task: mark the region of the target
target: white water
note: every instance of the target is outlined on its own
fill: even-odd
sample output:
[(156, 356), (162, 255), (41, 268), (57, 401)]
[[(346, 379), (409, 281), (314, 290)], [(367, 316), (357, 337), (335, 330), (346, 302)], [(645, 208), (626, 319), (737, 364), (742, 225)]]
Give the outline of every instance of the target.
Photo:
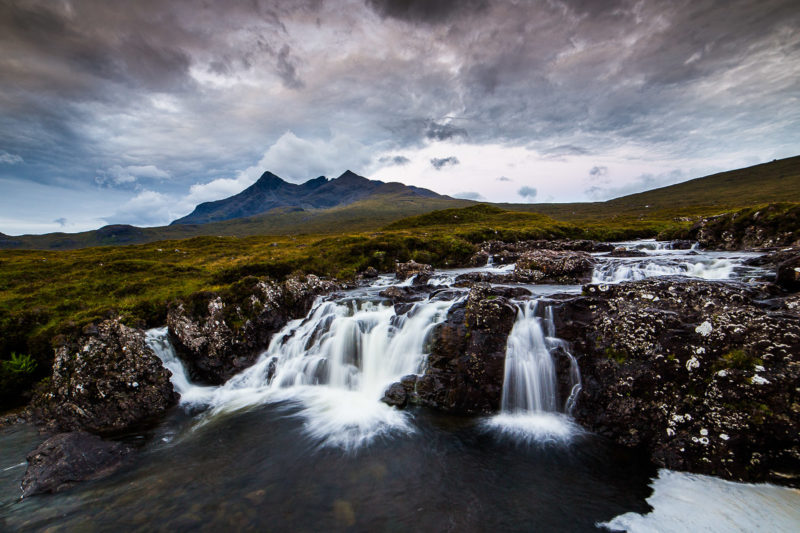
[(385, 389), (405, 375), (420, 372), (427, 356), (424, 350), (427, 337), (434, 326), (443, 321), (452, 302), (419, 302), (406, 315), (396, 316), (392, 305), (350, 300), (318, 303), (305, 319), (292, 321), (274, 335), (269, 347), (254, 365), (218, 387), (202, 387), (191, 383), (169, 344), (164, 328), (148, 331), (148, 342), (173, 373), (172, 382), (181, 397), (181, 405), (211, 408), (206, 414), (206, 421), (218, 414), (270, 402), (287, 401), (299, 403), (307, 432), (323, 443), (349, 448), (357, 446), (391, 430), (410, 431), (407, 415), (380, 402)]
[(653, 510), (646, 514), (626, 513), (598, 526), (635, 533), (755, 532), (760, 531), (774, 533), (793, 533), (800, 530), (800, 491), (767, 484), (747, 484), (731, 482), (708, 476), (661, 470), (658, 477), (652, 482), (653, 494), (646, 500)]
[(606, 260), (596, 265), (592, 277), (592, 283), (618, 283), (624, 281), (635, 281), (657, 276), (683, 276), (711, 280), (726, 280), (731, 278), (738, 263), (731, 259), (725, 258), (711, 258), (700, 255), (694, 262), (685, 258), (680, 260), (670, 259), (664, 259), (657, 261), (648, 257), (612, 259)]
[[(565, 441), (581, 431), (568, 415), (580, 389), (580, 377), (576, 361), (571, 355), (565, 342), (555, 336), (555, 325), (551, 307), (546, 307), (542, 317), (539, 312), (540, 300), (520, 302), (516, 320), (507, 342), (504, 381), (501, 405), (501, 413), (488, 421), (489, 427), (499, 430), (501, 434), (529, 442)], [(557, 380), (553, 352), (559, 348), (570, 359), (571, 373), (570, 393), (566, 405), (559, 405)]]

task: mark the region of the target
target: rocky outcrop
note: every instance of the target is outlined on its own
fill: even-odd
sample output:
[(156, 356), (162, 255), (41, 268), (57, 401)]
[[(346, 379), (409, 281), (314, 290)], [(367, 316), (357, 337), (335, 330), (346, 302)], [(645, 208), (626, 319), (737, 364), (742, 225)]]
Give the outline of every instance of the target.
[(27, 456), (28, 466), (21, 483), (22, 495), (26, 497), (41, 493), (55, 493), (66, 489), (78, 482), (98, 479), (109, 475), (125, 465), (133, 449), (119, 442), (105, 441), (97, 436), (82, 432), (60, 433), (48, 439)]
[(290, 320), (306, 316), (317, 296), (342, 288), (337, 283), (309, 275), (302, 278), (294, 277), (280, 283), (253, 277), (246, 278), (235, 284), (227, 291), (219, 293), (203, 292), (172, 304), (168, 310), (167, 323), (169, 333), (177, 352), (189, 369), (194, 380), (214, 384), (221, 384), (243, 369), (252, 365), (261, 351), (267, 347), (272, 336)]
[(384, 402), (400, 406), (406, 402), (427, 406), (450, 413), (465, 414), (479, 414), (495, 412), (499, 409), (502, 395), (506, 342), (515, 320), (516, 308), (503, 296), (495, 294), (489, 284), (476, 284), (471, 290), (466, 301), (450, 308), (446, 321), (434, 329), (431, 342), (431, 351), (425, 371), (420, 377), (408, 376), (399, 383), (389, 388)]
[(773, 204), (761, 209), (751, 208), (700, 219), (681, 236), (698, 241), (703, 248), (729, 250), (768, 248), (800, 244), (800, 206)]
[(591, 277), (595, 261), (587, 252), (576, 251), (534, 250), (521, 255), (516, 263), (514, 275), (518, 280), (536, 283), (549, 283), (572, 284), (588, 281)]
[(82, 336), (75, 339), (62, 337), (57, 340), (52, 375), (48, 385), (34, 398), (34, 414), (52, 430), (63, 431), (83, 430), (98, 433), (108, 433), (127, 430), (162, 414), (179, 399), (170, 382), (170, 372), (163, 367), (161, 361), (147, 345), (143, 331), (125, 326), (117, 318), (86, 327)]
[(800, 291), (800, 252), (793, 257), (787, 259), (777, 265), (776, 278), (776, 283), (785, 290), (792, 292)]
[(427, 264), (418, 263), (413, 260), (406, 263), (397, 263), (396, 268), (395, 275), (398, 280), (405, 280), (413, 276), (414, 277), (413, 282), (416, 285), (425, 285), (433, 274), (434, 270), (432, 266)]
[(584, 385), (573, 416), (583, 425), (626, 446), (645, 447), (658, 466), (721, 476), (729, 479), (797, 484), (800, 480), (800, 412), (800, 311), (786, 306), (775, 309), (762, 308), (760, 290), (746, 285), (694, 280), (661, 278), (613, 285), (587, 285), (584, 296), (561, 304), (559, 335), (572, 342), (578, 358)]
[(515, 242), (486, 241), (478, 245), (479, 250), (471, 257), (470, 264), (474, 266), (484, 266), (491, 255), (495, 264), (508, 264), (516, 262), (522, 254), (535, 250), (574, 251), (593, 252), (609, 252), (614, 249), (614, 245), (588, 240), (531, 240)]

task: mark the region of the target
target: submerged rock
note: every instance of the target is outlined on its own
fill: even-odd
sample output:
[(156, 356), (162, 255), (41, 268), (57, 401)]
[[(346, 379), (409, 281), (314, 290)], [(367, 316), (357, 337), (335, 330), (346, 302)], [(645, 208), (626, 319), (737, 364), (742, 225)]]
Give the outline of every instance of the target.
[(170, 381), (171, 373), (163, 367), (162, 362), (146, 344), (144, 331), (126, 326), (117, 319), (84, 328), (84, 335), (76, 339), (61, 338), (56, 349), (52, 377), (47, 385), (34, 400), (34, 414), (51, 429), (61, 431), (84, 430), (99, 433), (109, 433), (128, 429), (164, 413), (178, 398)]
[(413, 260), (406, 263), (397, 263), (395, 274), (398, 280), (405, 280), (413, 276), (414, 276), (413, 285), (425, 285), (433, 274), (434, 270), (432, 266), (427, 264), (418, 263)]
[(658, 466), (720, 476), (728, 479), (800, 484), (800, 408), (797, 385), (800, 381), (800, 310), (761, 307), (762, 293), (756, 288), (738, 283), (662, 278), (613, 285), (587, 285), (583, 296), (563, 303), (559, 311), (559, 335), (574, 344), (584, 384), (573, 415), (579, 423), (626, 446), (645, 447)]
[(174, 302), (168, 310), (167, 323), (169, 333), (178, 354), (186, 364), (193, 378), (206, 383), (221, 384), (237, 373), (253, 364), (261, 351), (267, 347), (272, 336), (290, 320), (304, 317), (311, 308), (317, 296), (340, 289), (337, 283), (309, 275), (302, 278), (291, 278), (282, 283), (250, 277), (242, 280), (225, 293), (199, 293), (190, 298)]
[[(499, 409), (502, 395), (506, 344), (508, 336), (513, 326), (517, 310), (505, 297), (494, 294), (489, 284), (477, 284), (471, 289), (467, 301), (450, 307), (446, 321), (434, 329), (431, 342), (431, 352), (425, 372), (414, 381), (405, 378), (401, 383), (411, 402), (432, 407), (446, 412), (462, 414), (479, 414), (495, 412)], [(400, 390), (392, 385), (391, 391), (399, 396)]]
[(28, 467), (21, 482), (22, 496), (26, 497), (41, 493), (53, 493), (62, 491), (81, 481), (93, 480), (108, 476), (124, 465), (132, 452), (132, 448), (119, 442), (105, 441), (97, 436), (82, 432), (71, 432), (54, 435), (27, 455)]

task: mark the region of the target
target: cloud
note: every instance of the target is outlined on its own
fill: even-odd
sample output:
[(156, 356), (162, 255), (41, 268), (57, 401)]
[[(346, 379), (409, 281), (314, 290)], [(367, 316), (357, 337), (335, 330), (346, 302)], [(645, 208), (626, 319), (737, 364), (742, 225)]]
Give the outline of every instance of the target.
[(120, 186), (134, 183), (140, 179), (161, 180), (169, 179), (171, 174), (153, 165), (132, 165), (123, 167), (119, 165), (114, 165), (106, 170), (98, 172), (95, 178), (95, 182), (99, 185), (104, 186)]
[(5, 164), (13, 165), (20, 164), (24, 162), (23, 158), (18, 155), (12, 154), (5, 151), (0, 151), (0, 163)]
[(641, 174), (629, 182), (620, 185), (604, 187), (598, 186), (592, 186), (585, 190), (586, 195), (594, 200), (606, 200), (670, 185), (685, 181), (689, 177), (686, 172), (680, 169), (674, 169), (670, 171), (656, 174), (650, 173)]
[(514, 181), (512, 179), (505, 176), (502, 176), (497, 178), (496, 177), (496, 181), (506, 182), (510, 182)]
[(288, 45), (284, 45), (278, 54), (277, 59), (277, 72), (283, 82), (284, 86), (291, 89), (302, 89), (305, 85), (303, 81), (298, 77), (296, 67), (293, 63), (290, 54), (291, 51)]
[(397, 166), (403, 166), (408, 164), (412, 161), (409, 158), (402, 155), (398, 155), (396, 156), (383, 156), (378, 159), (378, 163)]
[(438, 123), (432, 121), (428, 126), (425, 132), (425, 137), (428, 139), (441, 141), (456, 138), (464, 138), (468, 137), (466, 129), (455, 126), (449, 123)]
[(435, 24), (442, 23), (462, 15), (480, 14), (488, 8), (488, 0), (438, 0), (434, 1), (424, 0), (367, 0), (367, 4), (371, 6), (377, 13), (384, 17), (390, 17), (412, 23)]
[(126, 202), (112, 215), (102, 218), (109, 224), (129, 224), (139, 226), (150, 226), (165, 225), (175, 218), (179, 218), (174, 212), (175, 199), (167, 195), (151, 190), (143, 190)]
[(65, 227), (68, 221), (66, 218), (62, 217), (59, 218), (55, 219), (54, 218), (53, 222), (59, 224), (60, 227)]
[(454, 166), (459, 164), (461, 162), (454, 156), (443, 158), (432, 158), (430, 161), (431, 165), (437, 170), (441, 170), (443, 168), (447, 166)]
[(534, 199), (537, 195), (537, 189), (533, 187), (527, 186), (523, 186), (518, 190), (518, 194), (524, 198), (530, 201)]
[(471, 200), (480, 201), (486, 201), (486, 198), (478, 192), (470, 191), (461, 192), (450, 195), (455, 198)]
[(600, 177), (607, 176), (608, 174), (608, 168), (604, 166), (595, 166), (591, 168), (589, 172), (590, 176)]

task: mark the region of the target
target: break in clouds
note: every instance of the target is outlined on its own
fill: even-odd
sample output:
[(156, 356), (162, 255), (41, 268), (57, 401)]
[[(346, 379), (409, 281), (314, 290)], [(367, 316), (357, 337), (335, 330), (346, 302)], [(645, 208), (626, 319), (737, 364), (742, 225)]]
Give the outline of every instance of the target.
[[(642, 185), (678, 170), (685, 178), (794, 154), (800, 142), (800, 7), (794, 0), (740, 1), (501, 1), (343, 0), (164, 2), (154, 0), (120, 3), (100, 0), (12, 1), (0, 2), (0, 141), (1, 231), (25, 227), (24, 220), (52, 221), (54, 214), (86, 229), (103, 222), (163, 223), (189, 212), (194, 204), (236, 193), (268, 169), (294, 182), (322, 175), (335, 176), (348, 168), (372, 178), (399, 180), (453, 194), (465, 188), (495, 202), (519, 198), (513, 183), (497, 182), (496, 175), (534, 183), (541, 195), (561, 201), (586, 200)], [(42, 192), (84, 198), (97, 214), (89, 221), (86, 205), (40, 206)]]

